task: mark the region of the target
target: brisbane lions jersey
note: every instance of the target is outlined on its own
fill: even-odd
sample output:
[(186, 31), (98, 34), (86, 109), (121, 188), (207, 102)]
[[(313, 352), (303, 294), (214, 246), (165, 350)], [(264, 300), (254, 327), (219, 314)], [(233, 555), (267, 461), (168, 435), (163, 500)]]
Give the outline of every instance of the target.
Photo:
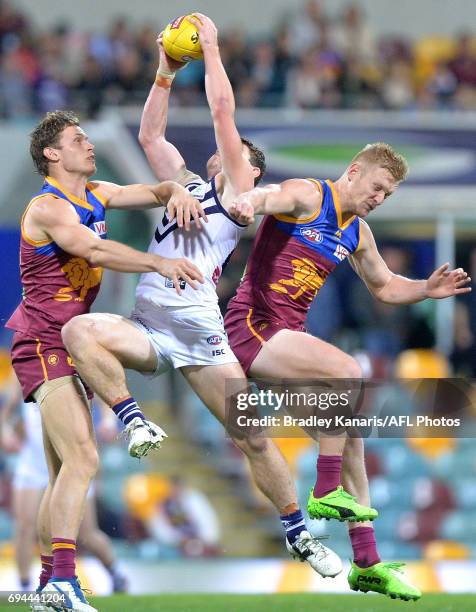
[(302, 329), (310, 304), (336, 266), (358, 249), (360, 238), (360, 221), (355, 215), (343, 223), (338, 196), (331, 181), (308, 179), (313, 181), (322, 196), (321, 206), (308, 218), (298, 219), (280, 214), (265, 217), (258, 230), (244, 276), (235, 297), (229, 302), (228, 311), (238, 306), (252, 309), (253, 316), (260, 317), (279, 322), (289, 329)]

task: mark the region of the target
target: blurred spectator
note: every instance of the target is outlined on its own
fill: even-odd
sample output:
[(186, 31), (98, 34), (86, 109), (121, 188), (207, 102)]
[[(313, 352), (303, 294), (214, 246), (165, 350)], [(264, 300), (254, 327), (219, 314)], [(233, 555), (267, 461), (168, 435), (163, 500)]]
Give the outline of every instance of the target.
[(29, 27), (28, 21), (25, 15), (15, 10), (11, 3), (7, 0), (0, 0), (0, 45), (3, 46), (4, 40), (8, 35), (19, 35), (27, 31)]
[(148, 528), (152, 536), (161, 544), (170, 548), (175, 548), (187, 557), (210, 556), (218, 555), (218, 546), (220, 535), (220, 530), (217, 515), (207, 498), (199, 491), (186, 486), (178, 476), (172, 479), (170, 492), (157, 508), (155, 514), (148, 520)]
[(302, 9), (295, 11), (289, 20), (289, 26), (290, 48), (294, 54), (300, 54), (317, 45), (320, 41), (322, 27), (326, 19), (320, 0), (307, 0)]
[(341, 18), (337, 19), (333, 27), (332, 36), (334, 44), (341, 54), (356, 61), (363, 63), (371, 63), (375, 61), (376, 57), (376, 43), (374, 34), (364, 19), (364, 15), (360, 6), (353, 3), (346, 8)]
[(462, 33), (459, 37), (457, 43), (457, 48), (455, 56), (449, 63), (449, 68), (456, 78), (458, 83), (462, 85), (476, 86), (476, 55), (474, 49), (474, 42), (472, 36), (468, 33)]
[(412, 74), (411, 67), (407, 62), (399, 61), (390, 65), (385, 75), (382, 90), (382, 99), (386, 107), (390, 109), (401, 109), (408, 108), (414, 100), (414, 89), (412, 81)]

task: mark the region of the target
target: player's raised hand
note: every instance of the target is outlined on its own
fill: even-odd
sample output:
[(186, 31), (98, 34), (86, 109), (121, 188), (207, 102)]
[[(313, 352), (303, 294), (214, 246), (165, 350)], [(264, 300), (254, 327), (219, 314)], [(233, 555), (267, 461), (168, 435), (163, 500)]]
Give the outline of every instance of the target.
[(172, 75), (179, 70), (187, 66), (187, 63), (177, 61), (170, 57), (166, 54), (162, 42), (163, 30), (159, 35), (156, 41), (159, 51), (159, 55), (160, 59), (159, 64), (159, 68), (158, 72), (164, 75), (168, 74)]
[(206, 214), (202, 207), (201, 203), (192, 196), (184, 187), (181, 191), (173, 193), (168, 202), (167, 207), (168, 216), (170, 220), (176, 219), (179, 228), (184, 227), (186, 231), (190, 231), (192, 218), (198, 230), (202, 229), (202, 220), (208, 223), (208, 219)]
[(471, 287), (467, 286), (472, 280), (462, 268), (460, 268), (449, 271), (449, 263), (445, 263), (433, 272), (427, 281), (427, 291), (428, 297), (435, 299), (439, 299), (461, 294), (467, 293), (471, 291)]
[(234, 219), (239, 223), (243, 225), (249, 225), (254, 223), (255, 217), (255, 210), (253, 206), (247, 197), (246, 193), (239, 196), (233, 201), (228, 210), (230, 216)]
[(163, 276), (172, 280), (177, 293), (179, 296), (181, 293), (181, 282), (185, 281), (187, 283), (194, 289), (198, 288), (197, 282), (203, 284), (204, 278), (199, 269), (191, 262), (185, 258), (173, 259), (159, 256), (155, 256), (157, 261), (157, 271)]
[(218, 47), (218, 36), (217, 29), (213, 21), (207, 16), (201, 13), (196, 12), (187, 18), (196, 26), (199, 33), (200, 43), (203, 50), (209, 48)]

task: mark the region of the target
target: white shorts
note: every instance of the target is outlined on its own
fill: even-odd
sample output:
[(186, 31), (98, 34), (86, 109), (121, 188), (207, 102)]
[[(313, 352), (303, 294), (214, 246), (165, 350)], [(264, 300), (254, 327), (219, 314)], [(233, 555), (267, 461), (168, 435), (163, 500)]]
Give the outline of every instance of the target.
[(146, 334), (155, 350), (158, 361), (158, 366), (152, 376), (160, 375), (168, 370), (188, 366), (220, 365), (238, 362), (228, 343), (228, 339), (224, 327), (223, 319), (218, 306), (202, 306), (162, 307), (138, 301), (129, 319), (141, 330)]

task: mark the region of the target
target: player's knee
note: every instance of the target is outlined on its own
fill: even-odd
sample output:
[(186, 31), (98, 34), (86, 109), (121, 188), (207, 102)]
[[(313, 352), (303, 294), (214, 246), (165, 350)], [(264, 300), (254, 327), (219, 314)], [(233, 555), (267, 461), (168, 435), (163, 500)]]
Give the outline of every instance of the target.
[(63, 465), (66, 465), (72, 468), (74, 472), (84, 480), (90, 480), (94, 478), (99, 468), (99, 457), (97, 449), (94, 443), (88, 441), (87, 443), (72, 445), (71, 450), (63, 460)]
[(99, 467), (99, 455), (97, 449), (94, 445), (90, 445), (84, 455), (84, 459), (81, 460), (85, 462), (84, 471), (85, 475), (91, 479), (95, 477), (98, 471)]
[(82, 346), (92, 337), (93, 337), (95, 332), (94, 327), (94, 321), (87, 315), (82, 315), (73, 318), (63, 326), (61, 334), (63, 342), (68, 350), (69, 353), (73, 355), (76, 349)]

